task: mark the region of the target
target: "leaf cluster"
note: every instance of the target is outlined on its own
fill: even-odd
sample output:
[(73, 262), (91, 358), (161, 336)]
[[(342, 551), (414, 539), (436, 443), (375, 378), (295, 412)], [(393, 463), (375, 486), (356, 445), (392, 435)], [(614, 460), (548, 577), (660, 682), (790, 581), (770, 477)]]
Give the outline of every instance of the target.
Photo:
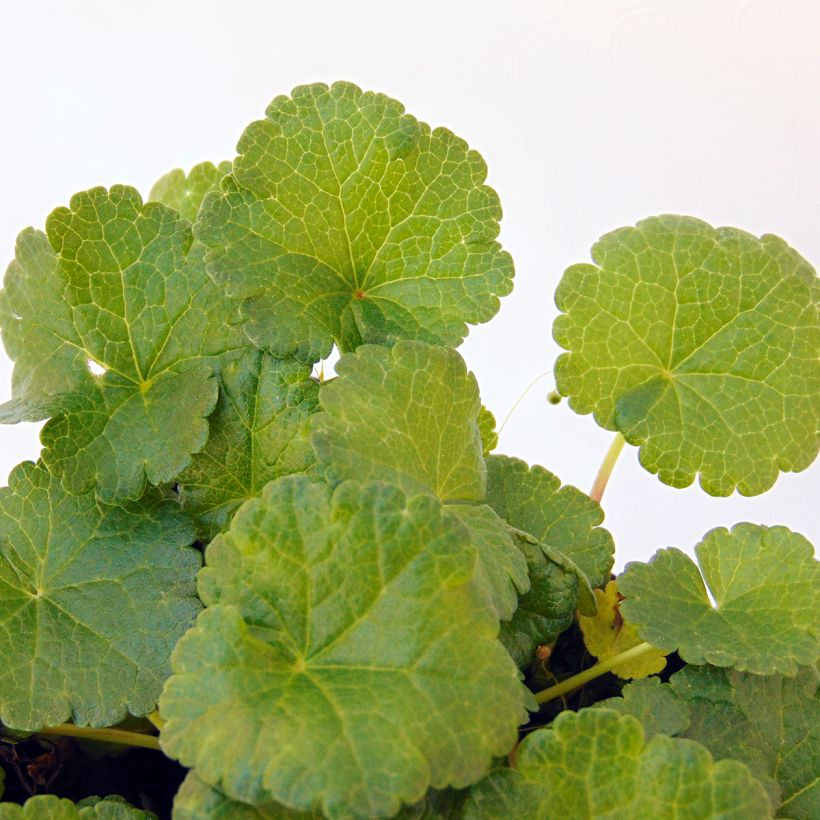
[[(144, 199), (130, 186), (84, 190), (20, 237), (0, 295), (0, 333), (14, 367), (11, 400), (0, 407), (0, 421), (44, 420), (41, 458), (18, 466), (0, 493), (0, 716), (4, 747), (69, 734), (105, 767), (101, 739), (156, 747), (188, 770), (172, 807), (175, 818), (365, 818), (817, 817), (820, 813), (817, 683), (820, 579), (810, 543), (784, 527), (743, 524), (707, 532), (692, 558), (673, 547), (613, 578), (614, 545), (599, 502), (537, 465), (497, 453), (495, 421), (457, 348), (471, 325), (489, 321), (512, 288), (513, 260), (498, 242), (501, 208), (480, 155), (447, 129), (431, 128), (384, 95), (339, 83), (297, 87), (245, 130), (232, 161), (169, 172)], [(817, 279), (811, 266), (779, 238), (713, 227), (690, 217), (661, 215), (610, 233), (593, 246), (591, 262), (568, 267), (556, 292), (557, 391), (636, 448), (643, 466), (674, 487), (699, 482), (712, 495), (762, 493), (784, 472), (808, 468), (817, 453), (820, 383)], [(0, 803), (0, 818), (134, 818), (155, 816), (115, 796), (74, 802), (38, 793), (26, 801)], [(341, 355), (332, 378), (314, 372), (335, 346)], [(30, 783), (29, 792), (49, 791), (56, 776)]]

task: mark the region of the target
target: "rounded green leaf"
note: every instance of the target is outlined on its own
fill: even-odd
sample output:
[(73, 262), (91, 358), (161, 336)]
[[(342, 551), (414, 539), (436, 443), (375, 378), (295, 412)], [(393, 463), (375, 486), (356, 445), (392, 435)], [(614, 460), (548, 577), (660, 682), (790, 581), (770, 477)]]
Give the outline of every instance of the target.
[[(594, 704), (594, 708), (605, 708), (636, 717), (641, 723), (647, 740), (657, 734), (662, 734), (671, 736), (683, 734), (689, 728), (691, 717), (688, 705), (682, 700), (678, 698), (670, 685), (662, 682), (658, 677), (649, 677), (634, 681), (624, 686), (620, 697), (607, 698)], [(742, 759), (749, 766), (749, 762), (740, 754), (729, 756)], [(714, 755), (715, 750), (705, 743)], [(698, 737), (690, 734), (693, 739), (700, 740)]]
[[(517, 670), (496, 639), (497, 619), (474, 582), (476, 553), (463, 528), (430, 494), (408, 498), (396, 486), (347, 482), (334, 489), (300, 475), (278, 479), (238, 511), (229, 530), (210, 543), (199, 589), (207, 608), (173, 654), (173, 672), (161, 699), (163, 749), (234, 799), (259, 803), (273, 800), (300, 811), (320, 809), (329, 817), (390, 816), (403, 804), (420, 801), (428, 787), (465, 786), (485, 773), (492, 757), (509, 751), (525, 712)], [(493, 704), (491, 709), (471, 709), (469, 722), (464, 720), (464, 704)]]
[(694, 741), (657, 735), (646, 744), (640, 722), (632, 716), (596, 708), (573, 712), (561, 712), (550, 727), (528, 734), (516, 752), (516, 769), (498, 769), (474, 787), (463, 814), (467, 820), (513, 818), (524, 820), (588, 820), (606, 818), (716, 818), (738, 820), (773, 817), (766, 791), (742, 763), (729, 759), (715, 763), (707, 750)]
[(310, 378), (311, 367), (291, 360), (281, 360), (255, 350), (248, 350), (240, 359), (223, 366), (220, 376), (220, 394), (216, 409), (209, 419), (210, 434), (206, 447), (193, 457), (191, 465), (177, 480), (181, 504), (196, 519), (202, 539), (208, 540), (227, 526), (233, 513), (243, 501), (260, 493), (265, 484), (279, 476), (309, 471), (315, 462), (308, 432), (308, 419), (318, 408), (319, 384)]
[(515, 527), (532, 535), (539, 541), (556, 549), (572, 560), (586, 575), (593, 587), (608, 581), (613, 562), (614, 544), (611, 534), (600, 525), (605, 517), (600, 505), (576, 488), (569, 485), (561, 486), (561, 480), (544, 468), (536, 465), (531, 467), (521, 460), (501, 455), (492, 455), (487, 458), (487, 503), (503, 518)]
[(513, 263), (496, 241), (502, 211), (496, 193), (484, 183), (488, 169), (479, 154), (446, 129), (433, 129), (405, 113), (401, 104), (381, 94), (366, 92), (347, 82), (297, 86), (290, 97), (278, 96), (268, 107), (265, 119), (250, 124), (240, 140), (232, 174), (222, 181), (221, 192), (207, 197), (197, 219), (196, 236), (210, 247), (209, 271), (242, 305), (246, 331), (253, 342), (279, 356), (314, 361), (329, 355), (334, 341), (344, 353), (363, 343), (391, 344), (405, 337), (456, 346), (467, 333), (466, 323), (485, 322), (498, 312), (499, 298), (512, 289)]
[(779, 815), (808, 820), (820, 816), (820, 701), (818, 697), (818, 672), (810, 667), (802, 668), (794, 678), (775, 675), (763, 676), (706, 666), (689, 665), (671, 678), (669, 688), (691, 712), (692, 719), (685, 735), (705, 745), (716, 759), (731, 758), (742, 760), (768, 789), (773, 806)]
[(174, 799), (173, 812), (173, 820), (315, 820), (321, 820), (322, 815), (313, 812), (309, 813), (291, 810), (275, 802), (252, 805), (231, 799), (218, 789), (208, 784), (199, 777), (195, 770), (190, 770)]
[(593, 264), (578, 264), (567, 269), (555, 295), (560, 315), (553, 326), (555, 339), (568, 352), (558, 358), (555, 374), (559, 391), (578, 413), (593, 413), (597, 422), (607, 429), (621, 431), (629, 443), (640, 446), (641, 464), (671, 486), (687, 487), (699, 473), (701, 486), (711, 495), (728, 495), (736, 488), (744, 495), (760, 494), (774, 484), (779, 471), (800, 471), (809, 466), (817, 454), (820, 413), (820, 332), (817, 276), (809, 264), (779, 238), (768, 234), (759, 239), (734, 228), (715, 228), (690, 217), (659, 216), (605, 235), (592, 247)]
[(86, 800), (76, 804), (67, 799), (62, 799), (54, 795), (40, 795), (29, 798), (23, 805), (9, 803), (0, 803), (0, 820), (157, 820), (154, 813), (135, 808), (118, 796), (110, 796), (102, 799)]
[(209, 192), (218, 190), (221, 179), (231, 171), (231, 162), (224, 161), (215, 166), (212, 162), (204, 162), (194, 166), (187, 175), (180, 169), (174, 169), (163, 176), (152, 186), (148, 200), (161, 202), (177, 211), (182, 217), (190, 222), (195, 220), (203, 199)]
[(503, 521), (486, 505), (478, 507), (485, 494), (485, 469), (479, 419), (481, 408), (477, 382), (457, 352), (416, 341), (401, 341), (391, 349), (370, 345), (342, 357), (335, 367), (340, 377), (322, 386), (319, 398), (323, 412), (312, 417), (312, 440), (320, 467), (331, 484), (348, 479), (390, 481), (410, 494), (432, 493), (447, 504), (469, 531), (478, 550), (486, 586), (501, 618), (509, 618), (516, 606), (517, 591), (526, 591), (529, 585), (525, 558), (513, 541)]
[(12, 422), (53, 417), (42, 430), (43, 460), (71, 492), (82, 493), (94, 487), (105, 502), (139, 498), (146, 484), (168, 483), (190, 463), (190, 455), (204, 447), (208, 433), (207, 419), (218, 397), (212, 368), (241, 342), (229, 306), (203, 268), (203, 246), (193, 244), (190, 224), (162, 203), (144, 203), (135, 189), (116, 185), (109, 190), (97, 188), (74, 195), (68, 208), (57, 208), (47, 219), (46, 234), (28, 228), (18, 239), (17, 256), (8, 269), (0, 296), (0, 327), (8, 354), (14, 361), (13, 400), (0, 409), (0, 421)]
[(187, 548), (195, 536), (190, 521), (175, 505), (152, 493), (132, 507), (105, 507), (92, 494), (69, 496), (43, 467), (26, 462), (13, 469), (9, 487), (0, 489), (0, 722), (14, 729), (32, 731), (73, 718), (74, 723), (105, 727), (118, 723), (128, 712), (144, 716), (153, 710), (169, 668), (169, 656), (178, 639), (191, 624), (200, 608), (194, 579), (201, 563), (198, 551)]
[(710, 531), (695, 548), (699, 567), (684, 553), (674, 548), (659, 550), (648, 564), (631, 562), (619, 579), (619, 589), (626, 599), (620, 604), (624, 617), (636, 627), (640, 637), (664, 651), (676, 650), (687, 663), (729, 666), (758, 674), (796, 674), (798, 664), (814, 664), (820, 656), (820, 568), (810, 543), (802, 536), (780, 526), (771, 528), (744, 523), (736, 525), (731, 531), (721, 528)]

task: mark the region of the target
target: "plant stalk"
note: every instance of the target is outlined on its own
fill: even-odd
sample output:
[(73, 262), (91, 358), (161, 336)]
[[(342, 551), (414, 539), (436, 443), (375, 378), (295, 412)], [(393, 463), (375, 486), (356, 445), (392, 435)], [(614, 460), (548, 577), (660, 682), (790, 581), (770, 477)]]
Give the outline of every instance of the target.
[(651, 644), (645, 642), (620, 653), (556, 684), (535, 694), (535, 699), (540, 705), (561, 696), (608, 672), (623, 663), (634, 660), (652, 651), (657, 651)]
[(160, 750), (159, 739), (153, 735), (112, 728), (92, 728), (63, 723), (40, 729), (35, 734), (50, 736), (70, 736), (82, 739)]
[(589, 495), (592, 500), (600, 503), (605, 489), (618, 459), (623, 449), (625, 443), (625, 439), (621, 433), (617, 433), (608, 450), (600, 467)]

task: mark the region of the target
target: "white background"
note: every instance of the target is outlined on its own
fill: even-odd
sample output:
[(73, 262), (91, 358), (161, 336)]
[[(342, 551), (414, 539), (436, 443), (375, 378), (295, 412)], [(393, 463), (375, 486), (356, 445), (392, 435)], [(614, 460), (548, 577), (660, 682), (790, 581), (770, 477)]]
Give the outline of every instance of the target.
[[(483, 0), (282, 2), (142, 0), (138, 2), (45, 2), (5, 0), (0, 4), (0, 165), (4, 184), (0, 204), (0, 265), (12, 259), (15, 234), (26, 225), (43, 226), (46, 215), (80, 189), (123, 182), (136, 185), (145, 195), (156, 178), (171, 168), (230, 158), (243, 126), (261, 115), (270, 98), (306, 81), (348, 79), (402, 100), (410, 112), (433, 125), (447, 125), (484, 155), (505, 210), (501, 239), (516, 260), (516, 288), (494, 321), (473, 330), (462, 351), (479, 378), (485, 402), (501, 420), (528, 382), (551, 367), (558, 350), (551, 339), (554, 289), (566, 265), (587, 259), (590, 243), (609, 230), (659, 212), (687, 213), (754, 232), (777, 232), (816, 265), (820, 259), (820, 49), (820, 5), (812, 0), (540, 0), (496, 3)], [(618, 565), (670, 544), (690, 549), (708, 529), (742, 520), (785, 524), (818, 541), (817, 505), (820, 469), (784, 476), (763, 498), (711, 499), (696, 486), (681, 491), (666, 487), (639, 467), (634, 448), (626, 448), (603, 501), (618, 547)], [(549, 373), (529, 392), (503, 431), (500, 450), (549, 467), (564, 479), (587, 490), (612, 436), (565, 406), (545, 402), (553, 383)], [(0, 428), (0, 482), (16, 462), (38, 456), (37, 425)], [(0, 354), (0, 401), (9, 397), (10, 362)]]

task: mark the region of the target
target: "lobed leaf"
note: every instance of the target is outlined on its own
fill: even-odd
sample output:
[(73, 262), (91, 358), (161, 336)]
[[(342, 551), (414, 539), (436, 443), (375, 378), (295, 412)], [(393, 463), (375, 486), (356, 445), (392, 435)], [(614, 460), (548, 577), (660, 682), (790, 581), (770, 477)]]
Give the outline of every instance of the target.
[[(292, 809), (323, 812), (330, 818), (354, 815), (387, 816), (422, 798), (428, 787), (465, 786), (487, 771), (492, 756), (504, 754), (514, 742), (516, 725), (525, 719), (524, 694), (514, 665), (495, 638), (498, 620), (474, 582), (476, 553), (463, 527), (429, 494), (410, 497), (388, 484), (345, 482), (333, 490), (302, 475), (277, 479), (238, 511), (229, 530), (210, 543), (199, 589), (207, 608), (173, 654), (173, 674), (161, 698), (163, 748), (229, 797), (251, 803), (279, 802)], [(464, 703), (492, 703), (492, 709), (477, 709), (463, 722)]]
[(483, 454), (486, 458), (498, 446), (498, 433), (496, 430), (496, 421), (492, 412), (482, 405), (479, 411), (477, 422), (482, 443)]
[(568, 485), (562, 486), (560, 480), (546, 469), (537, 465), (530, 467), (521, 460), (501, 455), (492, 455), (486, 459), (487, 479), (487, 503), (503, 518), (515, 527), (532, 535), (539, 541), (560, 551), (575, 563), (586, 575), (594, 587), (608, 580), (613, 563), (614, 543), (611, 534), (600, 525), (605, 517), (600, 505), (576, 488)]
[(162, 203), (144, 203), (135, 189), (116, 185), (109, 190), (97, 188), (74, 195), (68, 208), (57, 208), (47, 219), (46, 234), (29, 228), (18, 238), (16, 258), (8, 268), (0, 298), (0, 327), (8, 354), (14, 361), (13, 400), (0, 408), (0, 420), (6, 423), (52, 417), (42, 430), (43, 461), (71, 493), (83, 493), (93, 488), (105, 502), (139, 498), (148, 482), (156, 485), (170, 481), (190, 463), (190, 454), (203, 448), (208, 434), (207, 419), (218, 397), (213, 368), (240, 343), (230, 309), (203, 267), (203, 248), (193, 243), (190, 225)]
[(169, 656), (178, 639), (192, 623), (200, 607), (194, 581), (201, 562), (198, 551), (187, 548), (195, 536), (190, 521), (172, 502), (162, 500), (159, 493), (149, 493), (138, 506), (105, 508), (92, 494), (69, 496), (42, 466), (26, 462), (13, 469), (9, 487), (0, 489), (0, 721), (10, 728), (31, 731), (72, 718), (75, 723), (106, 727), (121, 721), (128, 711), (139, 716), (152, 712), (169, 669)]
[(777, 815), (809, 820), (820, 815), (820, 707), (817, 671), (810, 667), (802, 668), (794, 678), (775, 675), (763, 676), (705, 666), (688, 666), (671, 677), (669, 688), (682, 704), (687, 705), (693, 717), (685, 734), (706, 746), (716, 759), (729, 758), (741, 759), (768, 790)]
[[(691, 719), (690, 709), (684, 701), (677, 697), (672, 687), (656, 677), (649, 677), (633, 681), (624, 686), (620, 696), (605, 699), (593, 704), (594, 707), (610, 709), (623, 714), (630, 714), (641, 722), (647, 740), (658, 734), (673, 736), (684, 734), (689, 726)], [(749, 766), (749, 761), (741, 755), (730, 755), (742, 759)], [(715, 749), (707, 743), (703, 744), (715, 755)], [(703, 741), (695, 735), (689, 734), (693, 739)], [(752, 770), (759, 778), (759, 772)]]
[(473, 788), (463, 816), (468, 819), (514, 817), (523, 820), (572, 820), (584, 818), (660, 817), (693, 818), (713, 817), (742, 819), (772, 817), (768, 795), (743, 764), (733, 760), (714, 762), (706, 749), (694, 741), (656, 735), (646, 744), (640, 722), (634, 717), (598, 708), (559, 714), (550, 728), (536, 731), (526, 737), (516, 753), (516, 769), (497, 769)]
[(0, 820), (157, 820), (154, 813), (135, 808), (118, 796), (110, 796), (103, 798), (86, 799), (76, 804), (70, 800), (60, 798), (54, 795), (40, 795), (29, 798), (23, 805), (5, 802), (0, 804)]
[(810, 465), (817, 454), (820, 413), (820, 375), (817, 277), (811, 266), (782, 240), (769, 234), (759, 239), (734, 228), (714, 228), (696, 218), (660, 215), (605, 235), (592, 248), (593, 263), (568, 267), (555, 295), (561, 314), (554, 323), (554, 339), (569, 352), (559, 357), (555, 372), (558, 390), (578, 413), (593, 413), (601, 427), (622, 432), (629, 444), (640, 445), (640, 464), (674, 487), (688, 486), (699, 473), (701, 486), (711, 495), (729, 495), (736, 487), (744, 496), (762, 493), (774, 484), (779, 471), (801, 471)]
[(194, 222), (205, 195), (218, 190), (221, 179), (231, 171), (231, 162), (224, 161), (215, 166), (212, 162), (204, 162), (194, 166), (187, 175), (180, 169), (174, 169), (163, 176), (152, 186), (148, 200), (160, 202), (177, 211), (182, 217), (190, 222)]
[[(710, 531), (695, 548), (699, 567), (684, 553), (674, 548), (659, 550), (648, 564), (631, 562), (619, 579), (620, 590), (627, 598), (620, 604), (624, 617), (635, 625), (640, 637), (662, 650), (676, 651), (690, 664), (707, 663), (765, 675), (776, 673), (794, 675), (799, 664), (814, 664), (820, 656), (820, 567), (814, 558), (812, 545), (802, 536), (783, 527), (765, 527), (744, 523), (736, 525), (731, 531), (721, 528)], [(716, 604), (710, 602), (706, 584)]]
[[(635, 625), (626, 621), (620, 611), (620, 601), (622, 597), (618, 592), (617, 581), (610, 581), (603, 591), (595, 588), (594, 592), (597, 602), (597, 612), (592, 616), (579, 615), (579, 625), (583, 634), (585, 645), (590, 654), (600, 661), (607, 660), (625, 651), (642, 643)], [(660, 650), (655, 650), (639, 658), (622, 663), (612, 668), (612, 672), (623, 679), (643, 678), (662, 671), (666, 664), (666, 653)]]
[(242, 502), (260, 493), (265, 484), (279, 476), (310, 471), (315, 462), (308, 432), (308, 419), (318, 408), (318, 384), (310, 378), (310, 367), (291, 360), (281, 360), (254, 350), (248, 350), (239, 359), (224, 366), (220, 376), (220, 394), (216, 409), (209, 419), (210, 433), (205, 449), (193, 456), (191, 465), (178, 478), (181, 505), (196, 519), (202, 539), (206, 541), (227, 527), (233, 514)]
[(340, 82), (296, 87), (290, 97), (279, 96), (268, 106), (265, 119), (250, 124), (240, 140), (232, 174), (222, 181), (220, 193), (206, 197), (197, 220), (196, 236), (211, 248), (208, 258), (210, 274), (240, 302), (246, 330), (253, 343), (281, 357), (293, 356), (311, 362), (327, 357), (334, 343), (345, 353), (364, 343), (389, 344), (407, 337), (455, 347), (467, 334), (467, 325), (488, 321), (498, 310), (500, 298), (512, 289), (513, 263), (496, 241), (502, 211), (496, 193), (484, 184), (487, 168), (479, 154), (446, 129), (433, 129), (404, 112), (403, 105), (387, 97)]
[(501, 618), (510, 618), (517, 604), (517, 592), (528, 589), (526, 561), (499, 517), (487, 505), (479, 506), (485, 497), (485, 469), (478, 420), (481, 407), (477, 384), (457, 352), (415, 341), (400, 341), (391, 349), (369, 345), (341, 358), (335, 368), (340, 377), (322, 386), (319, 399), (323, 411), (312, 418), (312, 439), (319, 466), (332, 484), (348, 479), (390, 481), (409, 494), (430, 493), (442, 500), (467, 528), (479, 552), (480, 568), (488, 591)]

